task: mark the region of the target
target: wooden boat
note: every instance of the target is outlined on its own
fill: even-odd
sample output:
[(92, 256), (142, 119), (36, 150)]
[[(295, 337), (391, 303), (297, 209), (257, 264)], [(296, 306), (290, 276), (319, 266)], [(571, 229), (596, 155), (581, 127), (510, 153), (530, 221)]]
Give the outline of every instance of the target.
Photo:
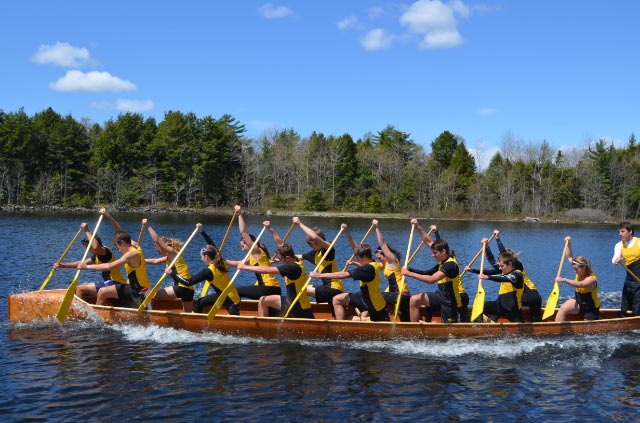
[[(515, 336), (535, 337), (617, 333), (640, 329), (640, 317), (619, 318), (619, 310), (609, 309), (601, 310), (601, 320), (593, 321), (574, 320), (565, 322), (517, 323), (504, 322), (492, 323), (468, 323), (452, 324), (432, 323), (374, 322), (354, 320), (333, 320), (327, 304), (313, 304), (316, 319), (306, 319), (266, 317), (257, 317), (257, 301), (245, 301), (241, 303), (241, 316), (231, 316), (220, 312), (210, 324), (205, 313), (183, 313), (179, 300), (152, 301), (152, 310), (145, 311), (139, 316), (135, 309), (107, 306), (99, 306), (83, 300), (76, 296), (68, 313), (68, 320), (90, 320), (101, 319), (107, 323), (126, 323), (162, 326), (199, 332), (208, 331), (230, 335), (278, 339), (382, 340), (399, 339), (493, 338)], [(8, 320), (13, 323), (29, 323), (41, 321), (57, 321), (55, 317), (58, 307), (64, 296), (66, 290), (44, 290), (11, 295), (8, 300)]]

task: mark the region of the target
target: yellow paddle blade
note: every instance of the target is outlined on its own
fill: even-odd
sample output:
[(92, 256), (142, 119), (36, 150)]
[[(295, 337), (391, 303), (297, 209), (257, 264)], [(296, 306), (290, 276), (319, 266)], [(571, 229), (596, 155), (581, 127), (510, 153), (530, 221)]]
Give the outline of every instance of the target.
[(215, 317), (224, 303), (225, 299), (228, 297), (229, 293), (234, 286), (234, 282), (236, 278), (240, 271), (238, 268), (230, 281), (225, 288), (220, 294), (211, 308), (207, 316), (209, 324)]
[[(146, 296), (142, 303), (137, 310), (137, 314), (141, 315), (146, 308), (149, 303), (155, 296), (157, 292), (163, 281), (167, 275), (166, 273), (163, 273), (161, 277), (151, 290)], [(179, 251), (170, 263), (168, 268), (173, 268), (178, 259), (182, 256), (187, 247), (198, 232), (197, 225), (193, 232), (185, 242)]]
[[(74, 243), (75, 243), (82, 232), (82, 228), (78, 230), (78, 231), (72, 240), (68, 245), (63, 253), (57, 262), (59, 264), (62, 262), (70, 250)], [(53, 267), (47, 277), (42, 284), (39, 289), (40, 291), (44, 289), (56, 270), (56, 267)]]
[(554, 286), (547, 300), (545, 308), (542, 319), (543, 321), (550, 317), (554, 314), (559, 297), (559, 288), (558, 283), (554, 283)]
[(206, 296), (209, 290), (210, 286), (210, 285), (209, 281), (205, 281), (201, 291), (201, 297), (202, 297)]
[[(240, 269), (237, 269), (234, 275), (230, 280), (225, 289), (221, 292), (216, 301), (210, 310), (207, 317), (209, 324), (215, 317), (215, 316), (220, 309), (228, 295), (234, 285), (233, 284), (236, 278), (240, 272)], [(242, 261), (242, 263), (246, 262), (250, 257), (254, 249), (258, 244), (267, 227), (263, 226), (262, 230), (256, 238), (251, 247)]]
[[(306, 292), (306, 288), (310, 282), (312, 278), (308, 277), (305, 283), (304, 283), (294, 299), (289, 306), (282, 318), (282, 322), (288, 317), (295, 304), (296, 304), (303, 293)], [(339, 237), (342, 233), (344, 229), (341, 226), (341, 228), (336, 236), (333, 240), (312, 272), (316, 272), (320, 267), (328, 255), (329, 252), (334, 246)]]
[(471, 316), (471, 322), (475, 321), (479, 316), (483, 314), (485, 301), (485, 292), (482, 285), (481, 280), (478, 283), (478, 289), (474, 301)]
[(73, 280), (69, 286), (61, 303), (57, 311), (56, 316), (57, 320), (61, 323), (65, 322), (68, 311), (75, 296), (77, 285), (78, 278), (81, 270), (78, 270)]
[[(78, 269), (71, 283), (68, 288), (56, 314), (56, 318), (62, 323), (66, 320), (66, 316), (74, 297), (77, 285), (77, 283), (80, 273), (80, 269)], [(91, 246), (97, 234), (103, 218), (103, 215), (101, 214), (98, 220), (94, 230), (80, 262), (80, 263), (84, 263), (90, 251)]]

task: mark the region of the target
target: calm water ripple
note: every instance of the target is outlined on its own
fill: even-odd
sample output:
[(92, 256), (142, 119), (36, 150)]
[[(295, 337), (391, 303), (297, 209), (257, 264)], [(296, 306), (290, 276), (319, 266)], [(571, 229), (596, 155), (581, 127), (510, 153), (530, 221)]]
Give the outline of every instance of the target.
[[(12, 293), (37, 289), (83, 220), (93, 222), (96, 216), (34, 215), (5, 215), (0, 216), (0, 247), (12, 260), (11, 266), (0, 266), (0, 385), (5, 389), (0, 398), (0, 413), (7, 422), (223, 421), (244, 422), (268, 421), (299, 422), (360, 421), (374, 422), (459, 421), (479, 422), (636, 421), (640, 406), (640, 334), (535, 339), (459, 340), (379, 342), (272, 341), (131, 325), (103, 326), (99, 321), (59, 324), (13, 325), (6, 323), (6, 299)], [(622, 273), (609, 262), (616, 236), (614, 226), (497, 224), (493, 223), (437, 222), (442, 234), (450, 240), (462, 261), (476, 253), (480, 237), (488, 235), (495, 225), (500, 225), (506, 244), (521, 252), (529, 272), (545, 296), (550, 290), (566, 234), (573, 235), (576, 252), (590, 257), (602, 283), (601, 298), (605, 307), (618, 307)], [(153, 216), (155, 228), (165, 235), (188, 236), (195, 222), (200, 220), (215, 238), (222, 238), (229, 219), (206, 216)], [(407, 240), (408, 222), (386, 220), (382, 222), (388, 242), (401, 247)], [(356, 238), (367, 231), (370, 221), (354, 218), (347, 221)], [(52, 288), (67, 286), (73, 273), (60, 270), (50, 282)], [(342, 219), (305, 219), (307, 224), (337, 229)], [(240, 255), (236, 230), (229, 239), (227, 254), (231, 259)], [(140, 216), (128, 216), (121, 221), (137, 234)], [(416, 258), (416, 267), (429, 267), (433, 260), (426, 253)], [(274, 226), (284, 234), (290, 221), (274, 217)], [(292, 244), (301, 249), (304, 244), (302, 235), (293, 233)], [(196, 247), (186, 256), (190, 263), (198, 264)], [(474, 277), (464, 280), (471, 295), (475, 292)], [(414, 281), (410, 287), (417, 292), (430, 289)], [(251, 228), (259, 227), (259, 217), (251, 218)], [(151, 270), (152, 278), (160, 275), (161, 268)], [(345, 258), (346, 245), (337, 244)], [(561, 296), (568, 299), (570, 292), (561, 291)], [(142, 245), (151, 249), (148, 238)], [(82, 255), (79, 248), (70, 254)], [(251, 283), (251, 277), (238, 283)]]

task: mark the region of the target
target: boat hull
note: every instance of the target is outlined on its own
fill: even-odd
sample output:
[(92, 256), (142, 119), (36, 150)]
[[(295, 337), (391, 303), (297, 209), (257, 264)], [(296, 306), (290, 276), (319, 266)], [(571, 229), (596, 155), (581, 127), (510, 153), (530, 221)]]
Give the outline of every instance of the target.
[[(381, 340), (402, 339), (490, 338), (521, 336), (532, 337), (616, 333), (640, 329), (640, 317), (613, 318), (619, 310), (602, 310), (603, 319), (591, 322), (579, 320), (557, 323), (553, 322), (531, 323), (470, 323), (450, 324), (434, 323), (374, 322), (354, 320), (333, 320), (326, 305), (318, 305), (314, 311), (317, 319), (307, 319), (260, 317), (255, 316), (255, 302), (242, 302), (242, 316), (219, 314), (209, 323), (206, 314), (179, 312), (179, 302), (154, 303), (154, 309), (144, 311), (140, 316), (135, 309), (93, 305), (75, 296), (66, 320), (97, 320), (112, 324), (117, 323), (163, 326), (197, 332), (209, 331), (228, 335), (277, 339)], [(46, 290), (11, 295), (8, 300), (8, 320), (13, 323), (31, 323), (45, 321), (57, 321), (55, 316), (66, 290)]]

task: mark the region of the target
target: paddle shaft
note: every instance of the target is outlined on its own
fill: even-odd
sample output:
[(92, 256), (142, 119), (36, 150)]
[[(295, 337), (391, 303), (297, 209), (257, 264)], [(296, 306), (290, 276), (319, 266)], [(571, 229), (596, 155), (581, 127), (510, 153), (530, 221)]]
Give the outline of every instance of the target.
[[(209, 324), (212, 321), (224, 302), (230, 291), (236, 278), (240, 272), (240, 269), (237, 269), (233, 276), (227, 285), (224, 289), (219, 295), (214, 304), (211, 308), (207, 316)], [(255, 240), (244, 258), (241, 263), (245, 263), (250, 257), (255, 247), (257, 246), (260, 239), (264, 233), (267, 227), (263, 225), (263, 228)]]
[[(292, 223), (289, 228), (285, 235), (282, 239), (282, 243), (285, 243), (296, 225), (295, 223)], [(275, 258), (277, 253), (273, 253), (275, 254), (271, 257), (271, 261), (273, 261)]]
[[(294, 306), (297, 302), (302, 294), (302, 293), (306, 291), (306, 288), (312, 278), (310, 276), (303, 285), (294, 299), (291, 303), (283, 317), (282, 320), (286, 319)], [(343, 228), (341, 228), (336, 236), (327, 249), (323, 255), (321, 259), (316, 265), (313, 271), (315, 273), (322, 264), (326, 258), (329, 252), (333, 247), (339, 237), (343, 232)]]
[[(56, 313), (56, 317), (60, 323), (64, 323), (65, 320), (74, 297), (78, 279), (80, 274), (80, 269), (77, 269), (76, 273), (71, 283), (68, 288), (62, 301)], [(96, 225), (88, 244), (83, 255), (82, 259), (79, 263), (84, 263), (88, 255), (93, 242), (95, 238), (104, 215), (101, 214)]]
[[(64, 259), (69, 252), (74, 243), (76, 242), (82, 232), (82, 228), (80, 228), (74, 237), (68, 245), (61, 256), (56, 263), (59, 265)], [(39, 289), (40, 291), (44, 289), (53, 275), (57, 267), (53, 267), (44, 281), (41, 285)]]
[[(407, 265), (410, 264), (416, 256), (417, 254), (425, 244), (424, 240), (421, 240), (421, 241), (409, 259), (408, 262), (406, 262), (405, 266), (409, 266)], [(431, 234), (433, 231), (431, 228), (427, 234), (427, 235), (431, 235)]]
[(485, 292), (482, 285), (482, 278), (480, 277), (484, 272), (484, 265), (486, 253), (486, 247), (487, 243), (483, 243), (483, 248), (482, 246), (481, 253), (482, 259), (480, 267), (480, 272), (478, 278), (478, 286), (476, 295), (474, 300), (471, 317), (470, 319), (472, 322), (482, 314), (484, 310), (484, 306)]
[[(398, 294), (395, 308), (394, 313), (394, 317), (393, 321), (395, 325), (395, 323), (399, 312), (400, 303), (405, 284), (405, 277), (403, 274), (400, 281), (398, 285)], [(409, 255), (410, 257), (412, 242), (413, 238), (415, 229), (415, 225), (412, 225), (406, 253), (404, 267), (406, 268), (410, 260)], [(416, 254), (420, 248), (419, 246), (416, 250)]]
[[(222, 241), (218, 250), (221, 254), (224, 246), (229, 235), (235, 219), (237, 215), (237, 211), (236, 213), (235, 209), (229, 224)], [(202, 297), (206, 295), (210, 287), (210, 285), (209, 281), (205, 281), (202, 288), (201, 293)]]
[[(472, 266), (477, 259), (482, 253), (484, 248), (484, 246), (483, 244), (483, 248), (481, 248), (468, 265), (469, 267)], [(486, 244), (487, 246), (495, 236), (495, 234), (493, 234), (488, 240)], [(466, 272), (466, 270), (464, 270), (460, 276), (461, 277), (463, 277)]]
[(142, 241), (144, 233), (145, 225), (144, 227), (144, 223), (141, 227), (137, 241), (138, 245), (140, 245)]
[[(554, 285), (552, 290), (548, 298), (546, 303), (545, 308), (542, 319), (543, 321), (552, 316), (555, 310), (558, 301), (559, 295), (559, 287), (558, 283), (554, 281)], [(562, 269), (564, 263), (569, 241), (565, 241), (565, 243), (557, 273), (556, 278), (560, 277)]]
[[(167, 274), (163, 273), (159, 280), (148, 294), (140, 305), (137, 310), (139, 316), (146, 308), (149, 303), (155, 296), (164, 279), (166, 278)], [(182, 256), (186, 248), (198, 232), (198, 228), (196, 227), (190, 236), (176, 255), (170, 263), (168, 268), (173, 268), (178, 259)]]
[[(359, 244), (359, 246), (362, 246), (371, 232), (374, 227), (373, 223), (365, 234)], [(355, 256), (355, 251), (354, 251), (350, 258), (347, 261), (347, 263), (353, 260)], [(346, 271), (348, 267), (348, 264), (345, 264), (344, 269), (343, 267), (342, 271)]]
[(630, 276), (631, 276), (638, 282), (640, 282), (640, 278), (631, 271), (624, 263), (620, 262), (620, 263)]

